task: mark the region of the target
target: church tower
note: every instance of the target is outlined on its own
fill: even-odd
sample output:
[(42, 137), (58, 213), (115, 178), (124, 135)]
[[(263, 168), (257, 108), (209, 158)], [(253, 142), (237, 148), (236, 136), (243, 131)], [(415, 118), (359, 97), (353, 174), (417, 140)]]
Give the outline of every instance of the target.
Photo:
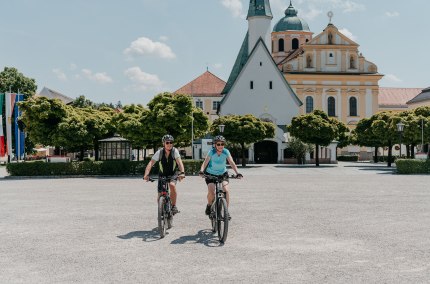
[(249, 10), (247, 15), (248, 27), (249, 38), (248, 43), (248, 55), (253, 49), (261, 36), (267, 48), (271, 49), (271, 21), (273, 17), (270, 6), (269, 0), (250, 0)]

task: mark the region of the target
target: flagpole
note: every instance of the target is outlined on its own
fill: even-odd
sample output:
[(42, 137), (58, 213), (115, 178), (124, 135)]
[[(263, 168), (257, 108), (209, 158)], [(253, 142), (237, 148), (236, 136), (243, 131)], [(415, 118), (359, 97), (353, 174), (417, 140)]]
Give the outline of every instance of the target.
[[(18, 126), (18, 118), (19, 113), (18, 108), (18, 104), (16, 107), (17, 114), (16, 115), (15, 127), (17, 127), (18, 128), (16, 132), (14, 132), (18, 134), (16, 138), (17, 140), (17, 160), (19, 163), (20, 159), (20, 135), (20, 130)], [(17, 102), (21, 101), (20, 100), (20, 91), (18, 88), (17, 98)]]

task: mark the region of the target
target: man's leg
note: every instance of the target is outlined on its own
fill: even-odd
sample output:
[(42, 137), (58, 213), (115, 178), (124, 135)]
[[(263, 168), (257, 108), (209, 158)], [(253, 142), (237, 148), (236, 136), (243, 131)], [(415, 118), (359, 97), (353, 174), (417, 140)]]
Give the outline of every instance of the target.
[(176, 184), (172, 182), (170, 182), (170, 195), (172, 203), (172, 206), (176, 206), (177, 196), (176, 188)]

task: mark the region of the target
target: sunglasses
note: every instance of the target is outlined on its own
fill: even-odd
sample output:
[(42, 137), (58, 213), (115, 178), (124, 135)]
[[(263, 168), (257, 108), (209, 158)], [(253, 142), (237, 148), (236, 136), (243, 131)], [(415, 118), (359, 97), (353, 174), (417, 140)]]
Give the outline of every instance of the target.
[(166, 141), (165, 143), (166, 145), (171, 144), (173, 144), (173, 142), (171, 141)]
[(216, 146), (224, 146), (226, 144), (222, 143), (216, 143)]

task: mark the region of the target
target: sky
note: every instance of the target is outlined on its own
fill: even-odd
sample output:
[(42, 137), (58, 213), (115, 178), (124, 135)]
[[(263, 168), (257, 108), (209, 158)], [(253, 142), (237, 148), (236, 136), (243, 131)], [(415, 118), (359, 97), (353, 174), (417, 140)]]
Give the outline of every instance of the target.
[[(208, 70), (226, 82), (247, 30), (246, 14), (249, 6), (249, 0), (33, 0), (0, 0), (0, 71), (7, 67), (15, 67), (27, 77), (34, 78), (38, 86), (38, 92), (45, 86), (72, 98), (82, 95), (97, 103), (147, 104), (158, 92), (175, 91)], [(379, 85), (383, 87), (400, 87), (423, 88), (430, 86), (429, 65), (430, 61), (427, 17), (430, 9), (430, 0), (292, 0), (292, 4), (298, 11), (298, 16), (305, 20), (316, 37), (329, 23), (328, 11), (334, 12), (332, 23), (344, 34), (359, 44), (359, 51), (370, 61), (376, 64), (379, 72), (385, 75)], [(290, 0), (270, 0), (273, 15), (272, 28), (283, 16)]]

